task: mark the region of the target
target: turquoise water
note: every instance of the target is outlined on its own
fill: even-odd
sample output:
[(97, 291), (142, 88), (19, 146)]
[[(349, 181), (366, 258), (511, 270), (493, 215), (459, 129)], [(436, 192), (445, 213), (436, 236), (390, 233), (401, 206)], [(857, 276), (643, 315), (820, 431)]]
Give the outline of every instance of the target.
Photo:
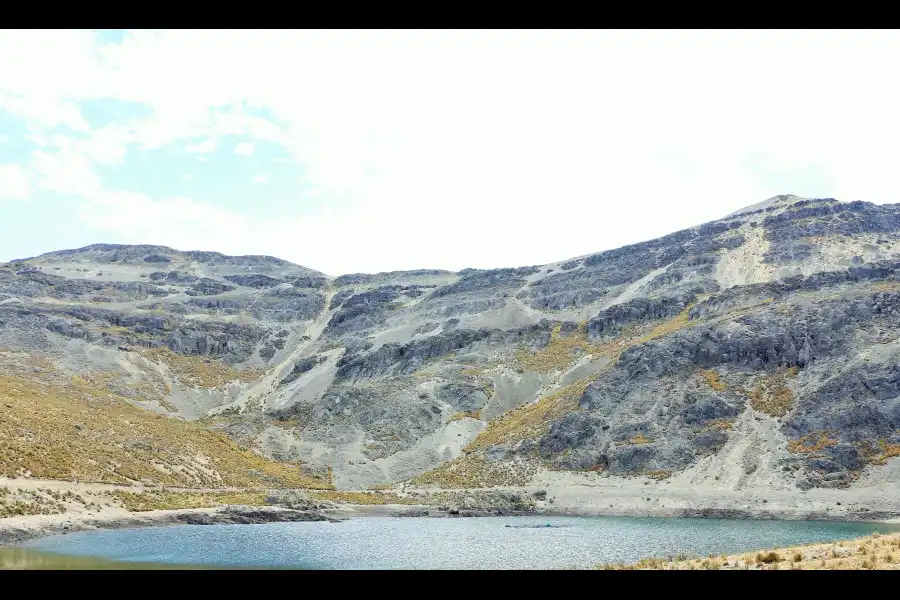
[[(545, 569), (593, 566), (604, 563), (630, 563), (646, 557), (685, 554), (703, 556), (711, 554), (734, 553), (813, 542), (856, 538), (877, 531), (886, 532), (899, 530), (893, 525), (807, 521), (752, 521), (708, 519), (578, 517), (387, 518), (357, 518), (338, 523), (321, 522), (277, 523), (254, 525), (207, 525), (86, 532), (43, 538), (24, 544), (27, 548), (77, 556), (88, 556), (121, 561), (213, 566), (334, 569)], [(548, 523), (555, 527), (520, 527)]]

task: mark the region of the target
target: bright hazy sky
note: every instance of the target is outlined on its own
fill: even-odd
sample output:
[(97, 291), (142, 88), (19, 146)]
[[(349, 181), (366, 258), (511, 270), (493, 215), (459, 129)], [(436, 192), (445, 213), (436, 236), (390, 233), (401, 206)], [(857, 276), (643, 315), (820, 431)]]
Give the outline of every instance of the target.
[(270, 254), (331, 274), (422, 268), (487, 268), (545, 263), (633, 243), (702, 223), (780, 193), (885, 203), (898, 201), (900, 152), (900, 84), (896, 75), (900, 38), (894, 31), (740, 31), (448, 32), (201, 31), (121, 32), (0, 30), (0, 261), (95, 243), (148, 243), (236, 254)]

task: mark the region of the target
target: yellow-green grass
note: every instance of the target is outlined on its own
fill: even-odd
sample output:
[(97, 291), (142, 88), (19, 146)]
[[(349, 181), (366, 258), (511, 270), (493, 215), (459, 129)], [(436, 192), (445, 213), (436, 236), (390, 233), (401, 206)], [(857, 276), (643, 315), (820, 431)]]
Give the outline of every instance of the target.
[(132, 492), (117, 490), (110, 493), (127, 509), (134, 512), (215, 507), (225, 505), (235, 505), (260, 506), (264, 505), (267, 494), (263, 492), (177, 492), (158, 490), (148, 490), (141, 492)]
[(271, 461), (239, 446), (223, 434), (204, 429), (201, 425), (156, 414), (137, 407), (83, 380), (67, 385), (27, 380), (22, 377), (0, 375), (0, 476), (14, 477), (26, 474), (39, 478), (117, 483), (137, 482), (185, 487), (297, 488), (332, 488), (331, 482), (304, 474), (299, 465)]
[(723, 391), (728, 388), (725, 383), (720, 380), (718, 374), (713, 370), (701, 370), (699, 373), (706, 384), (715, 391)]
[(812, 454), (817, 453), (827, 447), (836, 445), (839, 442), (829, 436), (829, 432), (823, 431), (817, 431), (788, 442), (788, 451), (792, 453), (805, 454)]
[(599, 345), (590, 345), (575, 333), (568, 337), (559, 337), (559, 328), (555, 329), (547, 348), (533, 355), (533, 366), (544, 368), (556, 368), (569, 362), (576, 348), (595, 355), (608, 357), (610, 361), (604, 368), (590, 376), (555, 391), (533, 402), (509, 411), (489, 424), (467, 448), (468, 453), (498, 444), (514, 442), (525, 439), (534, 439), (546, 433), (550, 423), (577, 409), (579, 401), (587, 386), (613, 367), (621, 352), (633, 346), (671, 334), (690, 324), (688, 317), (692, 304), (671, 319), (651, 326), (631, 337), (624, 337)]
[(348, 491), (325, 490), (309, 492), (311, 496), (315, 501), (322, 502), (333, 502), (343, 504), (370, 505), (403, 504), (411, 505), (421, 503), (421, 501), (411, 498), (399, 496), (395, 493), (376, 491)]
[(238, 370), (218, 360), (196, 355), (184, 355), (176, 353), (165, 347), (160, 348), (144, 349), (141, 352), (150, 359), (165, 364), (171, 373), (177, 376), (182, 382), (205, 388), (217, 388), (233, 381), (249, 382), (258, 379), (264, 372), (258, 369)]
[(582, 354), (590, 354), (599, 355), (603, 350), (603, 346), (590, 344), (587, 339), (586, 322), (581, 324), (577, 330), (567, 335), (561, 335), (561, 324), (556, 325), (551, 332), (550, 339), (545, 347), (536, 351), (531, 351), (524, 349), (518, 351), (516, 357), (519, 365), (531, 371), (546, 373), (562, 370)]
[(751, 406), (756, 410), (776, 418), (784, 416), (793, 408), (794, 394), (787, 385), (787, 380), (796, 376), (798, 371), (795, 367), (778, 371), (773, 374), (761, 377), (754, 388), (741, 391), (750, 398)]

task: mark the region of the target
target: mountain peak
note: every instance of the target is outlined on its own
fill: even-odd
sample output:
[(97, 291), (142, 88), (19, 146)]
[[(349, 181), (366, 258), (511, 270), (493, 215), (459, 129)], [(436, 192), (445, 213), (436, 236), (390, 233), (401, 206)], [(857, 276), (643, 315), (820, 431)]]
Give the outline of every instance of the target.
[(729, 214), (725, 217), (732, 217), (764, 209), (777, 207), (784, 208), (798, 202), (807, 199), (802, 197), (791, 194), (780, 194), (767, 199), (761, 202), (747, 206)]

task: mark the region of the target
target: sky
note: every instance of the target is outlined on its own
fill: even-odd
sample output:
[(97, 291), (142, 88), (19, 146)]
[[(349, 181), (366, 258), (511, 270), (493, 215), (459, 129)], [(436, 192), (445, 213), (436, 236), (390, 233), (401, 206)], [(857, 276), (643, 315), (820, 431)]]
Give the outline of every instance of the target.
[(490, 268), (542, 264), (638, 242), (708, 221), (778, 194), (898, 203), (900, 151), (900, 80), (895, 76), (900, 37), (893, 31), (621, 31), (354, 31), (200, 30), (155, 31), (5, 30), (0, 31), (0, 262), (95, 243), (161, 244), (179, 249), (274, 255), (332, 275), (423, 268)]

